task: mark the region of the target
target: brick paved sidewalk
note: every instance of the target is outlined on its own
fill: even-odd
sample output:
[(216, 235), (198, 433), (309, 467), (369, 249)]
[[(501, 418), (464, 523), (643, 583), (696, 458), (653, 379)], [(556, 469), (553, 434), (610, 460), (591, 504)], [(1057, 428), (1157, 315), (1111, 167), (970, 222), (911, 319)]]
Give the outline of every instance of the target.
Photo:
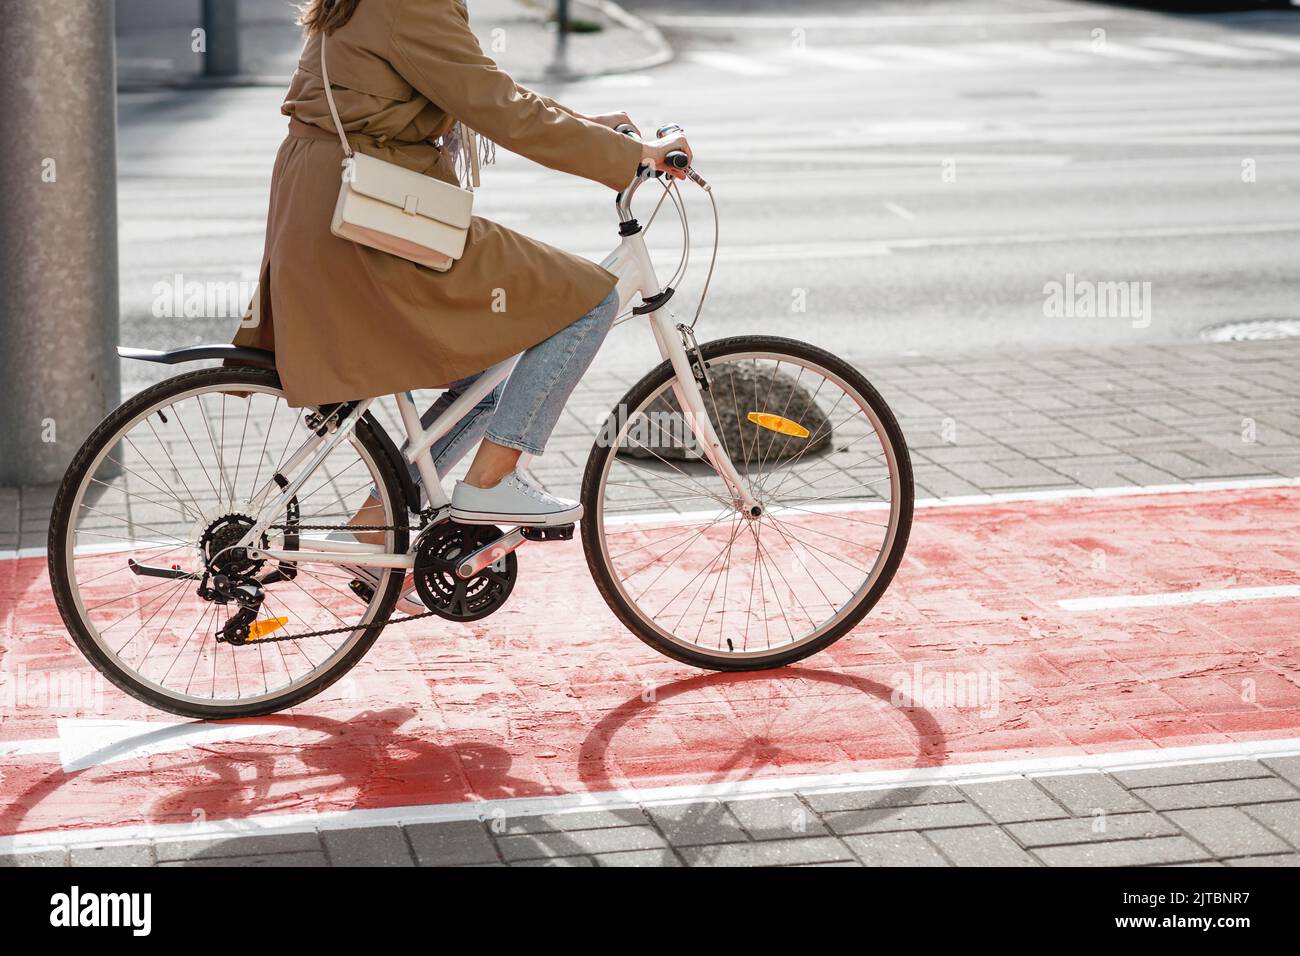
[(484, 819), (250, 835), (219, 839), (171, 839), (132, 843), (57, 847), (0, 857), (0, 866), (106, 865), (163, 866), (548, 865), (581, 866), (871, 865), (876, 866), (1090, 866), (1172, 865), (1293, 866), (1300, 861), (1300, 755), (1116, 770), (1034, 774), (979, 782), (929, 782), (924, 786), (796, 791), (774, 796), (642, 805), (512, 817), (493, 804)]
[[(1209, 480), (1300, 476), (1300, 339), (1261, 342), (1046, 352), (999, 358), (983, 356), (927, 356), (883, 361), (846, 353), (879, 389), (900, 419), (912, 456), (918, 497), (943, 497), (1030, 490), (1173, 484)], [(585, 463), (600, 423), (635, 379), (603, 369), (598, 365), (572, 396), (545, 456), (534, 463), (531, 470), (555, 492), (576, 497)], [(0, 490), (0, 551), (44, 546), (53, 486)], [(387, 408), (385, 425), (401, 436), (394, 412)]]

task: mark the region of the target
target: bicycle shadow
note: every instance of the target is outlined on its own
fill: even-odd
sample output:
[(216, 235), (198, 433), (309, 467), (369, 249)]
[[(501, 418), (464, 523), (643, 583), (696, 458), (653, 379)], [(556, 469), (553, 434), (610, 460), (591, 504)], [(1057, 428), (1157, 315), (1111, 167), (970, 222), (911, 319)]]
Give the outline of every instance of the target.
[[(872, 698), (877, 709), (891, 708), (903, 714), (915, 733), (918, 749), (909, 769), (918, 770), (942, 765), (948, 753), (946, 737), (936, 718), (926, 709), (907, 700), (900, 706), (894, 703), (895, 689), (863, 677), (802, 667), (788, 667), (770, 671), (701, 675), (655, 687), (652, 694), (637, 694), (610, 712), (588, 732), (579, 753), (580, 778), (587, 792), (615, 796), (616, 805), (624, 797), (628, 807), (614, 812), (625, 823), (651, 824), (651, 819), (635, 806), (641, 803), (636, 787), (621, 785), (611, 766), (610, 749), (619, 731), (649, 716), (668, 702), (704, 690), (800, 679), (841, 687)], [(692, 803), (699, 807), (689, 823), (693, 829), (722, 832), (736, 824), (725, 804), (729, 799), (767, 796), (761, 780), (765, 773), (782, 766), (782, 758), (795, 754), (767, 733), (755, 732), (737, 740), (728, 758), (717, 762), (704, 782), (695, 787), (698, 797), (678, 796), (665, 803)], [(909, 788), (905, 772), (893, 787), (880, 791), (880, 797), (858, 801), (851, 818), (854, 828), (868, 828), (905, 807), (918, 803), (930, 787), (923, 781)], [(581, 856), (590, 852), (564, 832), (528, 833), (538, 852), (556, 858)], [(799, 830), (804, 817), (791, 820), (788, 834), (764, 833), (764, 839), (818, 835)], [(774, 783), (770, 795), (780, 793), (782, 788)], [(816, 782), (815, 774), (809, 776), (810, 785)]]
[(43, 774), (0, 808), (0, 834), (14, 834), (29, 843), (59, 844), (59, 831), (20, 832), (24, 821), (48, 800), (71, 805), (87, 796), (64, 794), (107, 763), (135, 756), (185, 737), (202, 727), (281, 726), (314, 739), (285, 746), (250, 740), (223, 741), (220, 752), (205, 750), (202, 742), (194, 746), (195, 758), (169, 762), (166, 770), (186, 782), (161, 793), (148, 760), (135, 759), (135, 766), (114, 767), (111, 777), (115, 797), (125, 788), (139, 793), (145, 801), (139, 815), (148, 825), (179, 824), (166, 838), (187, 838), (183, 824), (196, 824), (192, 838), (214, 842), (199, 858), (226, 856), (221, 843), (248, 835), (246, 830), (224, 837), (205, 824), (292, 812), (295, 806), (325, 805), (328, 809), (380, 808), (394, 804), (392, 798), (426, 795), (437, 804), (481, 799), (482, 793), (505, 797), (536, 792), (537, 782), (511, 775), (512, 755), (494, 741), (465, 741), (443, 746), (400, 729), (419, 713), (409, 706), (362, 712), (346, 720), (309, 716), (274, 716), (215, 724), (199, 721), (168, 725), (77, 756), (65, 772), (59, 768)]
[[(229, 857), (224, 844), (248, 835), (246, 830), (225, 837), (204, 823), (291, 812), (296, 804), (335, 810), (405, 805), (422, 796), (430, 803), (452, 803), (537, 795), (537, 781), (512, 774), (514, 755), (494, 741), (464, 741), (444, 746), (401, 729), (419, 713), (413, 706), (361, 712), (346, 720), (309, 716), (279, 716), (224, 722), (220, 726), (282, 726), (316, 739), (286, 747), (251, 740), (223, 742), (220, 752), (203, 751), (198, 743), (194, 759), (168, 763), (167, 770), (186, 782), (162, 793), (148, 760), (113, 771), (113, 784), (150, 796), (140, 816), (150, 824), (179, 824), (167, 839), (186, 839), (184, 824), (197, 823), (192, 838), (212, 843), (193, 859)], [(626, 797), (631, 809), (614, 811), (628, 823), (650, 825), (651, 821), (637, 806), (637, 789), (621, 784), (610, 754), (619, 732), (639, 720), (655, 716), (655, 708), (695, 693), (796, 679), (819, 682), (870, 697), (876, 709), (892, 708), (904, 715), (918, 741), (912, 769), (942, 765), (947, 741), (937, 721), (923, 707), (893, 704), (894, 689), (864, 678), (800, 667), (765, 672), (699, 675), (656, 687), (651, 695), (637, 694), (604, 715), (585, 735), (577, 756), (578, 779), (587, 792)], [(0, 808), (0, 834), (18, 834), (24, 821), (46, 801), (54, 801), (97, 768), (172, 742), (212, 723), (195, 721), (158, 728), (78, 756), (67, 769), (44, 774)], [(728, 822), (727, 798), (744, 794), (792, 753), (768, 724), (738, 738), (728, 755), (715, 760), (700, 788), (702, 812), (694, 825)], [(533, 841), (532, 857), (590, 860), (591, 847), (563, 832), (537, 832), (486, 803), (479, 818), (495, 835)], [(853, 822), (867, 825), (920, 799), (925, 784), (913, 789), (890, 789), (856, 809)], [(29, 835), (31, 843), (58, 844), (58, 832)], [(779, 713), (789, 700), (774, 696), (773, 707)], [(63, 802), (71, 804), (85, 795), (64, 794)]]

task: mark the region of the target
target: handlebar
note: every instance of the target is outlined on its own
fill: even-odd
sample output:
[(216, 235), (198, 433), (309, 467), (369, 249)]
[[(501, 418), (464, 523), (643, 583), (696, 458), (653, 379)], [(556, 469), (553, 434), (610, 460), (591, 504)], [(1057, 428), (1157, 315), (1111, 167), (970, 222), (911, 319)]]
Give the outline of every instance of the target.
[[(708, 183), (691, 167), (690, 158), (684, 151), (674, 150), (666, 154), (664, 158), (666, 163), (676, 169), (685, 170), (688, 178), (704, 189), (709, 190)], [(638, 132), (628, 124), (619, 124), (614, 131), (639, 140)], [(656, 136), (662, 137), (673, 131), (683, 132), (683, 128), (677, 124), (669, 124), (659, 128), (656, 132)], [(650, 170), (657, 177), (663, 175), (661, 170)]]

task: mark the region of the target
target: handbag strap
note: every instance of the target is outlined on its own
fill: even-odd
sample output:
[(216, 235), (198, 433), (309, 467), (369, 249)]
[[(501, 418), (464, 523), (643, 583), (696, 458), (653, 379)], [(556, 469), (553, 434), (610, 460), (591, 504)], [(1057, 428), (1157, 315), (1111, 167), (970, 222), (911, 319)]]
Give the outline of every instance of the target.
[(349, 159), (353, 157), (353, 150), (343, 131), (343, 126), (332, 94), (326, 61), (325, 45), (327, 36), (322, 32), (320, 46), (320, 62), (322, 78), (326, 96), (333, 122), (343, 148), (345, 155)]
[[(326, 35), (322, 32), (320, 36), (320, 68), (326, 96), (332, 119), (346, 157), (350, 159), (355, 154), (343, 131), (343, 127), (332, 92), (326, 61)], [(467, 134), (462, 141), (463, 158), (468, 160), (468, 167), (470, 171), (470, 184), (467, 188), (472, 192), (480, 183), (480, 162), (478, 136), (473, 131), (466, 129)]]

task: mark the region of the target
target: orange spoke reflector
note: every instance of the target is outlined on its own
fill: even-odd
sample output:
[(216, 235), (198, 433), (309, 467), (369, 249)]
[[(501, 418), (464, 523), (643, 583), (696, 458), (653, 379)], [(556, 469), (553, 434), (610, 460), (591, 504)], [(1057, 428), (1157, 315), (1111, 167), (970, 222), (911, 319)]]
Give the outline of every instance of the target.
[(259, 638), (275, 631), (284, 626), (288, 623), (288, 617), (278, 617), (254, 622), (249, 629), (249, 638), (254, 639)]
[(751, 412), (747, 416), (748, 421), (767, 429), (780, 433), (800, 438), (808, 438), (810, 433), (807, 429), (798, 423), (783, 417), (767, 413)]

